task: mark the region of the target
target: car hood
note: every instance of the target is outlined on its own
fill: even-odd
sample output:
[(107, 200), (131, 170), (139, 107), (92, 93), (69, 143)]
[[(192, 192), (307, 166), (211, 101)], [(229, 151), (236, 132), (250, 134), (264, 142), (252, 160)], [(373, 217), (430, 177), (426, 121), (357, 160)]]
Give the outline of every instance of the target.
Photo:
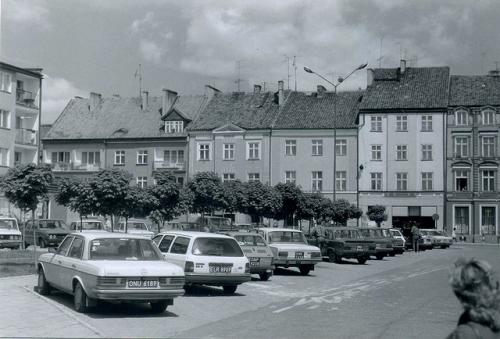
[(297, 243), (273, 243), (269, 245), (271, 248), (275, 248), (279, 250), (280, 251), (321, 251), (318, 247), (305, 244)]
[(11, 229), (0, 229), (0, 234), (3, 235), (21, 235), (21, 232), (19, 230)]
[(152, 277), (165, 276), (185, 276), (182, 268), (163, 260), (153, 261), (136, 261), (94, 260), (89, 260), (88, 263), (98, 268), (99, 275), (104, 276), (148, 276)]

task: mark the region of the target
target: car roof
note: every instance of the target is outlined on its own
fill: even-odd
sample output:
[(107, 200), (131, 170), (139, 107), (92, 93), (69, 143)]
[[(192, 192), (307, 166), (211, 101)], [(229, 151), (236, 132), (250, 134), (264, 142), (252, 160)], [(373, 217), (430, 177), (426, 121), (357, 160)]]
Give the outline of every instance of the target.
[[(101, 222), (103, 221), (97, 218), (83, 218), (82, 221), (97, 221)], [(73, 220), (70, 222), (80, 222), (79, 218), (78, 220)]]
[(259, 228), (259, 230), (270, 232), (273, 231), (283, 231), (298, 232), (302, 232), (302, 231), (294, 229), (288, 228), (274, 228), (267, 227), (263, 228)]
[(167, 232), (162, 232), (157, 235), (177, 235), (189, 237), (194, 238), (201, 237), (222, 238), (230, 238), (229, 236), (222, 234), (205, 232), (191, 231), (165, 231)]
[(73, 232), (68, 235), (78, 235), (82, 236), (90, 241), (91, 240), (105, 238), (121, 238), (144, 239), (149, 240), (142, 236), (138, 235), (124, 233), (104, 232), (101, 231), (97, 232), (90, 231), (87, 231), (83, 232)]
[(360, 229), (358, 227), (340, 226), (341, 227), (335, 226), (319, 226), (324, 229), (335, 230), (356, 230)]
[(252, 236), (256, 236), (263, 237), (259, 234), (254, 232), (227, 232), (224, 234), (226, 234), (233, 237), (236, 236), (240, 235), (243, 236), (248, 236), (248, 235)]

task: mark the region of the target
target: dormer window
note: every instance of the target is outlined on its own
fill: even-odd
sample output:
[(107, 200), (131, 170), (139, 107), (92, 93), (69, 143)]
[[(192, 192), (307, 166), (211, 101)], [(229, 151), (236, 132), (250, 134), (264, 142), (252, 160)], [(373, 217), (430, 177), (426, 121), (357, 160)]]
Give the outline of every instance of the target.
[(460, 110), (460, 111), (455, 112), (455, 125), (460, 126), (464, 126), (468, 125), (468, 112), (464, 110)]
[(166, 121), (165, 124), (165, 133), (179, 133), (183, 132), (183, 126), (184, 122), (182, 121)]
[(495, 124), (495, 111), (491, 110), (492, 109), (488, 109), (481, 112), (482, 124), (485, 125), (491, 125)]

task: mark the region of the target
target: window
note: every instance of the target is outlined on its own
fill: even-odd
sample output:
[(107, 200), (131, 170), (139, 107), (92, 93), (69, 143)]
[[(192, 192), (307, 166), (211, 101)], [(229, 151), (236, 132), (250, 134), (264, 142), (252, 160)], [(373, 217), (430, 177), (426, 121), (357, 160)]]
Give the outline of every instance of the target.
[(296, 171), (285, 171), (285, 183), (296, 183)]
[(467, 206), (455, 206), (454, 209), (455, 223), (456, 233), (461, 234), (468, 234), (469, 232), (469, 207)]
[(432, 161), (432, 145), (430, 144), (424, 145), (426, 144), (422, 145), (422, 161)]
[(371, 131), (374, 132), (382, 132), (382, 117), (380, 116), (372, 116), (371, 119)]
[(10, 93), (12, 90), (12, 83), (11, 74), (2, 72), (0, 72), (0, 91), (5, 91)]
[(455, 190), (458, 191), (468, 191), (468, 171), (466, 170), (456, 170), (455, 173)]
[(166, 235), (162, 240), (159, 246), (160, 251), (163, 252), (168, 252), (168, 248), (169, 249), (172, 242), (174, 238), (174, 236), (168, 235)]
[(318, 192), (322, 191), (322, 171), (313, 171), (312, 174), (312, 191), (318, 191)]
[(8, 157), (9, 153), (9, 150), (5, 148), (0, 148), (0, 166), (7, 166), (9, 165), (9, 161)]
[(347, 152), (347, 140), (345, 139), (337, 139), (336, 142), (336, 155), (339, 156), (346, 156)]
[(315, 156), (322, 156), (323, 154), (323, 140), (312, 140), (312, 155)]
[(458, 137), (455, 137), (455, 148), (454, 146), (455, 153), (455, 157), (467, 157), (469, 152), (468, 151), (468, 137), (462, 136)]
[(482, 173), (482, 190), (485, 191), (492, 192), (490, 191), (495, 191), (495, 171), (491, 170), (483, 170)]
[(297, 148), (296, 144), (296, 140), (285, 140), (285, 154), (288, 156), (295, 156), (296, 154), (296, 148)]
[(136, 182), (138, 187), (142, 188), (146, 188), (147, 186), (147, 177), (143, 176), (139, 176), (138, 178), (137, 176)]
[(223, 160), (234, 160), (234, 155), (235, 145), (231, 143), (226, 143), (224, 144), (223, 145)]
[(432, 191), (433, 189), (433, 173), (431, 172), (423, 172), (421, 173), (422, 179), (422, 191)]
[(397, 145), (397, 160), (404, 161), (408, 160), (407, 159), (407, 145)]
[(96, 165), (100, 164), (100, 152), (96, 151), (98, 152), (82, 152), (82, 164)]
[(380, 161), (382, 158), (381, 154), (381, 150), (382, 146), (380, 145), (372, 145), (371, 148), (371, 160), (376, 161)]
[(397, 191), (406, 191), (408, 188), (407, 177), (407, 173), (405, 173), (399, 172), (401, 173), (396, 173), (396, 186)]
[(468, 125), (468, 112), (464, 110), (460, 110), (460, 111), (455, 112), (455, 124), (458, 126), (464, 126)]
[(69, 248), (74, 238), (73, 236), (67, 236), (59, 246), (57, 250), (57, 253), (64, 256), (66, 255)]
[(51, 152), (51, 160), (53, 164), (58, 163), (69, 163), (70, 161), (70, 152)]
[(81, 258), (83, 253), (84, 243), (83, 239), (79, 237), (75, 237), (68, 254), (69, 257), (80, 259)]
[(230, 181), (234, 181), (235, 179), (235, 174), (233, 173), (223, 173), (222, 177), (222, 181), (225, 182)]
[(165, 163), (172, 164), (183, 164), (184, 162), (184, 150), (164, 150), (163, 158)]
[(247, 159), (250, 160), (256, 160), (260, 159), (260, 142), (248, 142), (247, 145)]
[(260, 181), (260, 173), (248, 173), (248, 181), (251, 182), (255, 182)]
[(0, 110), (0, 127), (5, 128), (10, 128), (10, 111)]
[(142, 151), (137, 151), (137, 165), (146, 165), (148, 161), (148, 151), (146, 150), (140, 150)]
[(396, 131), (401, 132), (405, 132), (409, 129), (408, 128), (407, 116), (396, 116)]
[(14, 165), (17, 165), (22, 163), (22, 153), (20, 152), (14, 152)]
[(179, 133), (183, 131), (183, 126), (184, 122), (182, 121), (166, 121), (165, 124), (165, 132), (168, 133)]
[(491, 136), (484, 136), (481, 138), (482, 148), (482, 156), (485, 157), (494, 157), (495, 155), (495, 137)]
[(170, 248), (170, 253), (179, 254), (186, 254), (190, 240), (189, 238), (181, 237), (177, 237), (172, 245), (171, 250)]
[(371, 174), (370, 172), (371, 182), (371, 190), (375, 191), (379, 191), (382, 190), (382, 173), (380, 172), (372, 172)]
[(496, 208), (493, 206), (482, 206), (481, 209), (481, 233), (487, 235), (495, 235), (496, 233)]
[(335, 183), (337, 192), (338, 191), (346, 191), (346, 175), (347, 177), (346, 171), (337, 171), (336, 174), (336, 183)]
[(210, 150), (210, 143), (199, 143), (198, 146), (198, 160), (202, 161), (206, 161), (210, 160), (211, 153)]
[(124, 165), (125, 163), (125, 151), (123, 150), (118, 150), (120, 151), (115, 151), (114, 158), (114, 164), (117, 165)]
[(481, 112), (482, 124), (485, 125), (490, 125), (495, 124), (495, 111), (489, 109)]
[(424, 132), (431, 132), (433, 127), (432, 126), (432, 115), (425, 115), (421, 117), (422, 126), (421, 131)]

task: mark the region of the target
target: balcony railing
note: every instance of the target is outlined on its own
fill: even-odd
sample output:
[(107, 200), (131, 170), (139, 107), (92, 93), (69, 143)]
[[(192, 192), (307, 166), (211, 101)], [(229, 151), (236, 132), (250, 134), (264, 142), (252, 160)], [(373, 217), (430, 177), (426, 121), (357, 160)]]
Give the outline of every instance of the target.
[(16, 144), (31, 145), (36, 146), (37, 144), (37, 133), (35, 130), (27, 129), (16, 129), (15, 140)]
[(37, 106), (35, 103), (35, 97), (32, 92), (17, 88), (16, 93), (16, 103), (29, 107), (33, 108), (37, 108)]
[(153, 165), (155, 170), (160, 169), (165, 169), (184, 170), (185, 168), (185, 164), (184, 162), (180, 162), (160, 161), (154, 161), (154, 163)]
[(92, 172), (101, 170), (102, 168), (101, 164), (84, 164), (72, 162), (57, 162), (55, 163), (50, 163), (51, 167), (54, 172), (78, 171), (85, 172)]

